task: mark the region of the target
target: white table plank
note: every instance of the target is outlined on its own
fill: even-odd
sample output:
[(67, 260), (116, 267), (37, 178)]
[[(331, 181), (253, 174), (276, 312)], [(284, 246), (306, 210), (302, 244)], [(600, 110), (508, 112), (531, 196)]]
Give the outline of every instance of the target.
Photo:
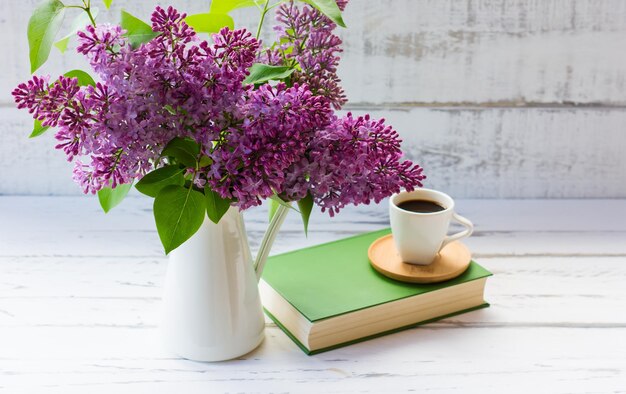
[[(268, 338), (256, 351), (235, 361), (216, 363), (199, 363), (169, 358), (166, 353), (151, 346), (153, 333), (135, 329), (30, 329), (25, 332), (8, 330), (9, 335), (33, 335), (36, 351), (25, 352), (5, 338), (0, 338), (4, 355), (0, 362), (0, 370), (4, 372), (0, 385), (12, 393), (106, 393), (168, 393), (174, 390), (187, 393), (212, 392), (403, 392), (409, 390), (463, 393), (471, 392), (514, 393), (544, 392), (563, 393), (622, 392), (626, 349), (622, 329), (607, 329), (511, 328), (458, 329), (423, 327), (310, 357), (305, 355), (275, 327), (267, 331)], [(86, 349), (77, 354), (77, 349)]]
[[(409, 391), (452, 393), (481, 392), (626, 393), (626, 316), (623, 307), (626, 303), (626, 245), (625, 200), (460, 200), (458, 210), (477, 224), (477, 234), (468, 241), (478, 260), (495, 274), (488, 282), (486, 297), (492, 307), (311, 357), (305, 355), (272, 322), (267, 322), (266, 339), (260, 348), (237, 360), (221, 363), (199, 363), (177, 359), (161, 348), (158, 333), (161, 286), (167, 262), (156, 240), (148, 199), (132, 198), (107, 216), (100, 213), (95, 201), (84, 198), (0, 197), (0, 393), (125, 393), (288, 392), (371, 393)], [(295, 214), (285, 224), (274, 251), (283, 251), (387, 226), (385, 205), (352, 209), (332, 220), (320, 215), (314, 217), (309, 238), (303, 236)], [(266, 225), (264, 210), (254, 210), (246, 218), (254, 246)]]
[[(0, 226), (0, 256), (88, 256), (92, 257), (109, 256), (162, 257), (163, 253), (156, 233), (151, 211), (151, 200), (143, 197), (129, 198), (107, 215), (102, 214), (95, 198), (83, 197), (20, 197), (0, 196), (0, 221), (8, 225)], [(457, 204), (459, 212), (473, 220), (476, 226), (475, 234), (467, 242), (476, 256), (555, 255), (601, 255), (626, 256), (626, 204), (626, 200), (459, 200)], [(349, 207), (333, 219), (319, 212), (314, 213), (311, 219), (309, 236), (305, 238), (298, 214), (294, 212), (288, 216), (272, 251), (278, 253), (382, 228), (388, 227), (387, 202), (378, 205)], [(256, 248), (263, 232), (267, 226), (266, 210), (261, 207), (245, 213), (252, 249)]]
[[(165, 258), (160, 261), (130, 258), (113, 259), (105, 258), (89, 261), (83, 259), (43, 258), (32, 259), (0, 258), (3, 274), (0, 283), (0, 327), (107, 327), (155, 328), (158, 324), (161, 290), (166, 264)], [(626, 302), (626, 260), (622, 258), (581, 258), (486, 258), (479, 261), (495, 275), (488, 280), (486, 298), (492, 305), (491, 309), (447, 319), (444, 325), (493, 327), (497, 326), (594, 327), (626, 327), (626, 313), (620, 313)]]

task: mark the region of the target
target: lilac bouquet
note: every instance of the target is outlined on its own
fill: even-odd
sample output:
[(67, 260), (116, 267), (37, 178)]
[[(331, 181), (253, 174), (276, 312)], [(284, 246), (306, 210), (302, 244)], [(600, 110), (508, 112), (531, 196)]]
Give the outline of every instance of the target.
[[(86, 193), (97, 193), (106, 211), (121, 200), (135, 181), (137, 190), (154, 198), (154, 212), (157, 228), (167, 254), (196, 233), (206, 215), (216, 224), (231, 205), (243, 210), (261, 204), (266, 198), (277, 204), (296, 202), (306, 224), (314, 204), (332, 216), (347, 205), (376, 203), (402, 189), (413, 190), (425, 178), (419, 166), (403, 159), (398, 133), (383, 121), (361, 116), (335, 114), (346, 101), (337, 73), (341, 41), (334, 33), (347, 0), (283, 2), (276, 7), (276, 42), (266, 45), (247, 30), (223, 27), (207, 41), (201, 38), (196, 30), (207, 31), (206, 26), (172, 8), (156, 8), (148, 25), (125, 13), (121, 26), (94, 23), (89, 2), (82, 2), (92, 24), (78, 32), (78, 52), (87, 57), (99, 82), (77, 69), (53, 81), (37, 75), (12, 91), (18, 108), (26, 108), (36, 120), (36, 134), (50, 127), (56, 128), (57, 149), (62, 149), (74, 165), (73, 178)], [(251, 0), (234, 3), (263, 5), (261, 21), (269, 9), (267, 1)], [(212, 10), (227, 2), (213, 0)]]

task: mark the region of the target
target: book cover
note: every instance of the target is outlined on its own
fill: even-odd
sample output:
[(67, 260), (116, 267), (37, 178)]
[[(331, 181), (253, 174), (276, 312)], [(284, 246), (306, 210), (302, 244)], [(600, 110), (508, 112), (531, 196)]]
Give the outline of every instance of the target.
[[(386, 277), (379, 273), (370, 265), (367, 254), (368, 246), (378, 238), (390, 233), (390, 229), (386, 229), (355, 236), (274, 256), (269, 258), (262, 277), (271, 287), (294, 307), (307, 319), (312, 322), (348, 313), (455, 285), (490, 276), (491, 273), (473, 261), (465, 272), (455, 279), (435, 284), (417, 284), (401, 282)], [(306, 353), (312, 353), (296, 340), (268, 310), (268, 314)], [(419, 322), (392, 330), (396, 331), (426, 322)], [(331, 349), (321, 349), (314, 352), (326, 351)], [(430, 321), (448, 317), (442, 316)], [(486, 307), (486, 303), (478, 307)], [(383, 335), (390, 332), (375, 335)]]

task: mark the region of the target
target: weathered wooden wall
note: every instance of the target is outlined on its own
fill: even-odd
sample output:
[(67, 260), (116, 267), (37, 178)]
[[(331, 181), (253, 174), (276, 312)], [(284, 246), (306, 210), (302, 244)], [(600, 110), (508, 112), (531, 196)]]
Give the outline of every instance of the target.
[[(403, 136), (408, 156), (423, 164), (429, 176), (427, 185), (446, 190), (458, 197), (626, 197), (626, 73), (626, 1), (616, 0), (353, 0), (344, 13), (349, 29), (340, 31), (346, 46), (340, 71), (350, 103), (346, 108), (356, 113), (370, 112), (375, 116), (387, 118)], [(28, 115), (14, 110), (9, 92), (18, 82), (29, 78), (25, 27), (29, 14), (39, 0), (11, 1), (2, 3), (0, 44), (5, 52), (0, 67), (0, 194), (75, 194), (81, 191), (70, 181), (70, 169), (60, 153), (52, 150), (54, 142), (50, 135), (34, 140), (27, 140), (30, 124)], [(134, 2), (115, 0), (111, 12), (101, 11), (102, 19), (116, 20), (121, 6), (146, 20), (154, 4), (171, 4), (191, 13), (207, 10), (209, 1), (174, 0)], [(75, 54), (53, 52), (52, 60), (42, 71), (55, 74), (84, 65)], [(255, 26), (256, 15), (252, 10), (236, 14), (242, 26)]]

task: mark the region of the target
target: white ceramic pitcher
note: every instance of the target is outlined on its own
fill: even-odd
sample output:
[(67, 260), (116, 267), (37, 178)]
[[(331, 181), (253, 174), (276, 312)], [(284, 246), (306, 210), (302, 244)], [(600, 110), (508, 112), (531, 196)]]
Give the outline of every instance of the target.
[(175, 354), (184, 358), (199, 361), (217, 361), (231, 359), (245, 354), (256, 348), (263, 341), (265, 323), (257, 284), (270, 248), (289, 209), (280, 206), (273, 218), (262, 242), (256, 262), (252, 259), (242, 215), (237, 208), (232, 207), (216, 225), (206, 217), (198, 232), (182, 245), (170, 253), (165, 289), (161, 331), (166, 347)]

